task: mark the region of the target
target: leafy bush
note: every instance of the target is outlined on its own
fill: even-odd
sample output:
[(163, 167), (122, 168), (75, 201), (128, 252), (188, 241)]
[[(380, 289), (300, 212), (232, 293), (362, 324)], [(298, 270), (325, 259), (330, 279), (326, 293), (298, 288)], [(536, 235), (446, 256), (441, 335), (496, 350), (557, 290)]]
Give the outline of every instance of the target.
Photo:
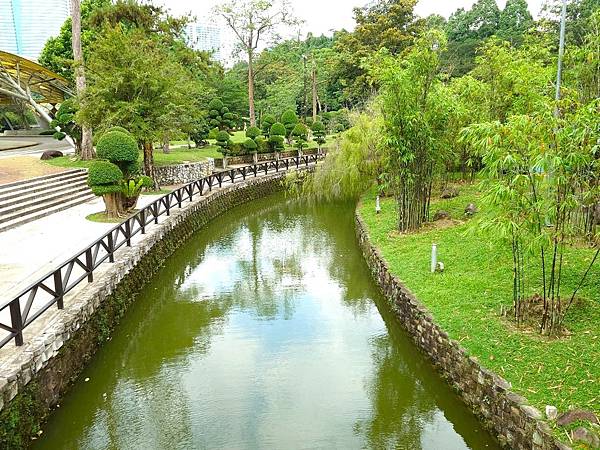
[(286, 136), (287, 131), (286, 130), (286, 126), (279, 122), (275, 122), (271, 127), (270, 131), (270, 135), (271, 137), (276, 136)]
[(250, 153), (256, 151), (258, 147), (257, 143), (252, 139), (251, 138), (247, 138), (243, 144), (244, 148)]
[(246, 136), (249, 138), (254, 140), (255, 139), (259, 136), (261, 135), (261, 131), (259, 128), (255, 127), (249, 127), (246, 131)]
[(260, 136), (255, 139), (255, 141), (257, 145), (257, 149), (258, 153), (269, 153), (271, 150), (269, 146), (269, 140), (261, 136)]
[(154, 184), (152, 178), (146, 176), (142, 176), (136, 179), (123, 180), (121, 186), (121, 191), (123, 195), (127, 198), (134, 198), (139, 196), (143, 187), (152, 188)]
[(77, 106), (74, 99), (70, 98), (62, 102), (55, 116), (50, 125), (55, 128), (58, 127), (60, 132), (53, 131), (52, 134), (56, 140), (63, 140), (67, 135), (71, 137), (75, 143), (77, 147), (80, 147), (82, 138), (82, 131), (80, 126), (76, 124), (74, 118), (77, 111)]
[(322, 122), (318, 121), (317, 121), (313, 123), (312, 128), (314, 139), (320, 147), (321, 146), (326, 142), (326, 131), (325, 127)]
[(116, 165), (108, 161), (95, 161), (90, 167), (88, 173), (88, 184), (95, 195), (101, 196), (106, 194), (120, 192), (122, 188), (120, 184), (124, 176), (120, 168)]
[(54, 130), (45, 130), (38, 134), (41, 136), (52, 136), (57, 132)]
[(284, 150), (284, 143), (285, 139), (284, 136), (278, 135), (271, 135), (269, 138), (270, 149), (271, 151), (280, 152)]
[(106, 159), (116, 164), (123, 163), (129, 163), (137, 161), (139, 153), (136, 141), (130, 134), (119, 131), (111, 131), (102, 135), (97, 144), (97, 155), (99, 159)]
[(211, 129), (208, 135), (208, 139), (215, 140), (218, 138), (219, 130), (217, 127)]
[(295, 127), (299, 122), (299, 120), (296, 114), (293, 110), (287, 110), (282, 114), (281, 118), (281, 122), (285, 126), (286, 130), (286, 135), (289, 140), (291, 136)]
[(224, 106), (223, 102), (221, 100), (214, 98), (216, 99), (211, 100), (208, 106), (208, 107), (211, 112), (216, 111), (218, 114)]
[(196, 147), (200, 147), (206, 144), (210, 136), (211, 131), (208, 124), (205, 119), (199, 118), (192, 124), (192, 129), (190, 133), (190, 139), (195, 143)]
[(220, 131), (217, 135), (217, 140), (216, 145), (218, 145), (222, 150), (224, 152), (231, 146), (231, 142), (229, 133), (225, 131)]
[(292, 132), (292, 135), (294, 139), (294, 146), (299, 150), (301, 150), (307, 146), (308, 134), (308, 130), (305, 125), (301, 123), (297, 123)]
[(267, 114), (263, 116), (261, 124), (261, 130), (263, 135), (268, 137), (270, 134), (271, 128), (273, 124), (277, 122), (276, 117), (270, 114)]

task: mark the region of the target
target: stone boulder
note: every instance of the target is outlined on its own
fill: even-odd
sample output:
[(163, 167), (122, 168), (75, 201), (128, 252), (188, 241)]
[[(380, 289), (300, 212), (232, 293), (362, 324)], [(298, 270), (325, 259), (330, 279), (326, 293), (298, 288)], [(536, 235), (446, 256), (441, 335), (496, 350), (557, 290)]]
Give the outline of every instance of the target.
[(467, 216), (471, 216), (475, 215), (478, 211), (478, 209), (475, 204), (471, 203), (467, 205), (465, 209), (465, 215)]
[(450, 215), (447, 211), (443, 210), (438, 210), (434, 215), (433, 217), (433, 221), (436, 221), (450, 219)]
[(443, 191), (440, 196), (440, 198), (445, 199), (449, 199), (457, 197), (459, 194), (459, 190), (453, 187), (448, 187), (443, 190)]
[(43, 152), (43, 153), (40, 159), (43, 160), (49, 160), (55, 158), (64, 156), (62, 152), (57, 150), (50, 150)]
[(593, 412), (581, 409), (574, 409), (561, 414), (557, 417), (557, 425), (562, 426), (569, 425), (577, 421), (586, 421), (596, 425), (600, 424), (600, 422), (598, 418)]

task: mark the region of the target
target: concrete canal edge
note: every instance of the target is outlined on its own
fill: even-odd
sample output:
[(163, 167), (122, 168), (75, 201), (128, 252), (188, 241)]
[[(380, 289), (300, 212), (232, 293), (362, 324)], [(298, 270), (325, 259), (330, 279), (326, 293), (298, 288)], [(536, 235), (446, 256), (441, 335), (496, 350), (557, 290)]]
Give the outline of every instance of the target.
[(449, 338), (448, 334), (437, 324), (429, 312), (400, 280), (391, 273), (385, 260), (377, 248), (371, 243), (367, 229), (357, 209), (355, 214), (356, 232), (361, 250), (375, 280), (382, 292), (391, 311), (412, 338), (417, 347), (427, 355), (438, 371), (500, 443), (504, 447), (517, 450), (525, 449), (542, 450), (570, 450), (570, 448), (554, 438), (549, 424), (544, 420), (541, 412), (529, 404), (525, 398), (511, 391), (509, 383), (498, 375), (486, 369), (457, 342)]
[(11, 363), (0, 367), (0, 448), (4, 450), (26, 448), (37, 434), (48, 415), (68, 390), (96, 351), (109, 337), (142, 287), (159, 269), (166, 259), (194, 233), (220, 215), (237, 206), (282, 190), (285, 171), (225, 187), (213, 192), (181, 210), (172, 210), (172, 215), (158, 225), (149, 229), (144, 240), (123, 251), (105, 273), (65, 304), (65, 308), (50, 321), (41, 335), (30, 339)]

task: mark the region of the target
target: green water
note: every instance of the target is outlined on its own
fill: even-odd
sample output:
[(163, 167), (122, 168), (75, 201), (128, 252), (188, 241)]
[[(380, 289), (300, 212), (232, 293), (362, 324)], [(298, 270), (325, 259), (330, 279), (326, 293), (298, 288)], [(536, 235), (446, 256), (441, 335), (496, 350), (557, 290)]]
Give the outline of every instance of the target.
[(72, 390), (51, 417), (34, 449), (350, 449), (355, 448), (400, 449), (462, 449), (498, 448), (495, 443), (420, 354), (387, 311), (359, 251), (354, 234), (352, 205), (322, 205), (307, 207), (278, 194), (231, 211), (194, 236), (152, 278), (109, 342), (99, 351)]

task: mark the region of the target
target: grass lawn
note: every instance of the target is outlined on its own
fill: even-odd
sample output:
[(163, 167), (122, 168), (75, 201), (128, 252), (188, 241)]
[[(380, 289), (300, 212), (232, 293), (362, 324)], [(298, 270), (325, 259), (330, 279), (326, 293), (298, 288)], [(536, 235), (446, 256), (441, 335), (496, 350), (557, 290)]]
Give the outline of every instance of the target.
[[(160, 166), (173, 165), (185, 163), (203, 161), (207, 158), (222, 158), (223, 156), (219, 147), (214, 144), (214, 141), (209, 141), (209, 145), (199, 149), (194, 148), (190, 149), (187, 148), (187, 141), (174, 141), (170, 143), (173, 147), (170, 153), (164, 153), (161, 148), (155, 148), (154, 155), (155, 165)], [(66, 156), (42, 162), (55, 167), (74, 168), (86, 168), (90, 166), (91, 161), (82, 161), (73, 156)], [(231, 140), (235, 143), (241, 143), (246, 140), (245, 131), (238, 131), (233, 134)], [(331, 135), (326, 137), (327, 141), (325, 147), (332, 145), (337, 139), (337, 135)], [(317, 144), (312, 140), (308, 145), (307, 149), (312, 149), (317, 148)], [(286, 144), (286, 150), (292, 150), (295, 148)], [(144, 159), (140, 151), (140, 161)]]
[[(573, 306), (566, 320), (566, 326), (571, 334), (558, 340), (542, 337), (533, 330), (518, 330), (510, 320), (500, 316), (501, 304), (510, 309), (512, 302), (512, 255), (508, 245), (504, 245), (492, 236), (479, 233), (475, 220), (463, 221), (464, 208), (471, 202), (485, 210), (476, 188), (469, 185), (461, 186), (461, 196), (450, 200), (437, 200), (432, 206), (432, 214), (439, 209), (447, 210), (453, 218), (460, 219), (454, 226), (444, 227), (428, 226), (418, 234), (400, 235), (396, 232), (396, 213), (394, 199), (382, 199), (382, 214), (375, 215), (375, 192), (370, 192), (363, 197), (359, 210), (368, 228), (373, 244), (380, 248), (391, 269), (415, 294), (427, 307), (441, 326), (486, 366), (511, 382), (515, 391), (523, 395), (543, 412), (546, 405), (555, 405), (561, 413), (574, 406), (600, 413), (600, 269), (600, 263), (589, 274), (586, 286), (580, 291), (578, 303)], [(591, 260), (594, 252), (588, 248), (570, 248), (565, 256), (563, 296), (570, 296), (581, 275)], [(438, 244), (438, 257), (446, 266), (443, 274), (430, 274), (429, 269), (432, 242)], [(539, 286), (533, 286), (531, 276), (528, 280), (530, 294), (541, 291)], [(556, 430), (565, 440), (564, 432)]]
[[(222, 154), (220, 153), (219, 148), (213, 145), (209, 145), (200, 149), (192, 148), (193, 149), (181, 148), (174, 149), (169, 153), (163, 153), (162, 150), (155, 150), (154, 155), (155, 165), (160, 166), (180, 164), (186, 162), (197, 162), (206, 160), (207, 157), (216, 158), (221, 158)], [(44, 162), (57, 167), (67, 167), (71, 168), (78, 167), (89, 167), (91, 161), (83, 161), (73, 156), (64, 156), (50, 160)], [(140, 152), (140, 161), (143, 161), (143, 156)]]

